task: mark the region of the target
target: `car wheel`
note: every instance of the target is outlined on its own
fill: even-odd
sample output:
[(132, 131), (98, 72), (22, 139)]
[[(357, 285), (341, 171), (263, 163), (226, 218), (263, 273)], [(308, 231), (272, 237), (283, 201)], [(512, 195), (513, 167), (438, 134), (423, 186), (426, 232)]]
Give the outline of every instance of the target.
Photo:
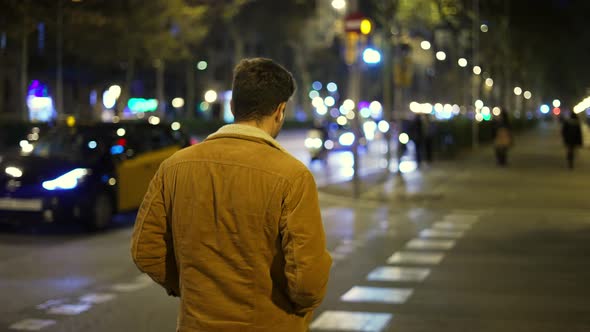
[(96, 196), (92, 210), (89, 226), (92, 231), (101, 230), (109, 226), (112, 221), (114, 210), (113, 202), (110, 196), (106, 193), (101, 193)]

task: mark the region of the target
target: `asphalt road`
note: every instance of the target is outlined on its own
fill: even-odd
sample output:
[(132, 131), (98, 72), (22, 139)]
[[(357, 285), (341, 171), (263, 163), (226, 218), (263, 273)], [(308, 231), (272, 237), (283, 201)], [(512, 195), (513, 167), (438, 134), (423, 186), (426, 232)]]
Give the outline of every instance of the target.
[[(334, 259), (328, 293), (312, 324), (312, 331), (590, 331), (590, 260), (590, 212), (588, 208), (590, 151), (581, 151), (576, 170), (566, 170), (565, 155), (556, 126), (545, 126), (518, 138), (507, 168), (496, 168), (490, 147), (484, 146), (453, 161), (437, 162), (424, 168), (379, 182), (367, 177), (360, 199), (352, 200), (350, 183), (339, 183), (347, 178), (333, 176), (349, 156), (334, 154), (328, 162), (335, 169), (327, 172), (320, 166), (311, 165), (321, 190), (320, 197), (329, 249)], [(129, 240), (133, 216), (118, 216), (115, 227), (101, 234), (87, 234), (75, 228), (3, 229), (0, 235), (0, 331), (36, 330), (43, 331), (173, 331), (178, 302), (138, 273), (129, 257)], [(378, 169), (380, 155), (376, 150), (365, 157), (365, 175)], [(295, 135), (283, 144), (288, 147), (303, 138)]]

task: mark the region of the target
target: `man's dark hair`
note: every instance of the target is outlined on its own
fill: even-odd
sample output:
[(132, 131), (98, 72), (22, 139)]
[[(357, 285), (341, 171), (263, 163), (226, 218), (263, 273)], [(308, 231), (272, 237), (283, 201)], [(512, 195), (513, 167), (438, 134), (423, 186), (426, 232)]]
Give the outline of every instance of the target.
[(247, 121), (254, 120), (259, 121), (264, 117), (272, 114), (279, 104), (288, 101), (295, 91), (295, 83), (292, 74), (283, 67), (270, 59), (262, 58), (252, 58), (243, 60), (234, 68), (233, 89), (232, 93), (233, 105), (233, 112), (236, 121)]

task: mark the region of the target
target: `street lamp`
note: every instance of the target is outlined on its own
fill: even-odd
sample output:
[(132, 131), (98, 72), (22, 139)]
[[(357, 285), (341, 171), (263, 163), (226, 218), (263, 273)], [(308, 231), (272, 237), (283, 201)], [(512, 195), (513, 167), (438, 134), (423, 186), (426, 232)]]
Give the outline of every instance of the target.
[(521, 95), (523, 91), (522, 92), (522, 88), (518, 87), (515, 87), (514, 90), (514, 94), (518, 96), (520, 96)]
[(475, 104), (474, 104), (477, 109), (482, 109), (484, 106), (484, 102), (481, 100), (476, 100)]
[(207, 70), (208, 64), (206, 61), (199, 61), (197, 64), (197, 69), (201, 71), (205, 70), (206, 68)]
[(489, 28), (487, 24), (481, 24), (480, 29), (483, 33), (485, 33), (489, 31)]
[(532, 98), (532, 93), (529, 91), (525, 91), (524, 94), (524, 98), (528, 100)]
[(333, 0), (331, 4), (334, 9), (339, 10), (344, 10), (346, 7), (346, 1), (344, 0)]
[(175, 108), (179, 108), (183, 107), (185, 103), (183, 98), (179, 97), (177, 97), (172, 100), (172, 106)]
[(213, 90), (209, 90), (205, 93), (204, 97), (205, 101), (209, 103), (213, 103), (217, 100), (218, 94)]
[(459, 60), (458, 58), (458, 64), (459, 66), (464, 68), (465, 67), (468, 65), (468, 61), (464, 58), (460, 58)]
[(328, 91), (333, 93), (337, 91), (338, 89), (338, 88), (337, 84), (333, 82), (329, 82), (327, 85), (327, 89)]
[(438, 51), (436, 54), (436, 58), (440, 61), (444, 61), (446, 58), (446, 53), (442, 51)]
[(489, 87), (493, 87), (494, 83), (493, 79), (491, 78), (487, 78), (485, 82), (485, 84)]
[(474, 66), (473, 69), (473, 73), (476, 75), (480, 75), (482, 71), (481, 67), (479, 66)]
[(555, 99), (552, 104), (555, 108), (557, 108), (561, 106), (561, 103), (559, 99)]
[(423, 40), (425, 41), (422, 41), (420, 45), (423, 50), (429, 50), (431, 47), (431, 43), (429, 41)]

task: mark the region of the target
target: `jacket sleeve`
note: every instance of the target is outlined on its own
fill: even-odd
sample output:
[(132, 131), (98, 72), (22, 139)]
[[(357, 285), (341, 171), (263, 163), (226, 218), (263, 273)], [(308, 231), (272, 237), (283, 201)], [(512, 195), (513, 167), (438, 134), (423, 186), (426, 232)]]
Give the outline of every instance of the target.
[(287, 280), (288, 294), (295, 307), (296, 314), (304, 314), (319, 306), (325, 295), (332, 261), (330, 256), (326, 249), (325, 235), (320, 212), (316, 183), (311, 175), (307, 170), (293, 182), (285, 198), (281, 218), (280, 227), (282, 248), (285, 256), (285, 273)]
[(131, 250), (132, 258), (139, 270), (147, 274), (157, 283), (164, 287), (169, 295), (176, 296), (180, 296), (179, 285), (179, 277), (175, 259), (172, 235), (172, 231), (168, 221), (162, 170), (161, 166), (157, 173), (151, 181), (147, 192), (140, 207), (135, 223), (132, 237)]

